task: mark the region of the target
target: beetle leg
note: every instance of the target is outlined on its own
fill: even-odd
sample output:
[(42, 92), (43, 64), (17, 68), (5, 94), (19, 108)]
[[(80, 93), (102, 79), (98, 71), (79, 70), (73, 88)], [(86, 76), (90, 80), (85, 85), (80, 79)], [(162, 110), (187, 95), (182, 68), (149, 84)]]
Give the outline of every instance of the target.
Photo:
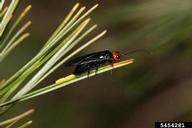
[(86, 67), (88, 70), (87, 71), (88, 79), (90, 76), (89, 77), (90, 74), (90, 70), (91, 72), (90, 67), (88, 64)]
[(89, 77), (90, 74), (90, 70), (88, 70), (87, 73), (88, 79), (90, 76)]
[(114, 66), (114, 62), (111, 62), (112, 70), (111, 68), (110, 73), (112, 76)]
[(95, 75), (97, 75), (98, 70), (98, 66), (96, 69), (95, 67)]

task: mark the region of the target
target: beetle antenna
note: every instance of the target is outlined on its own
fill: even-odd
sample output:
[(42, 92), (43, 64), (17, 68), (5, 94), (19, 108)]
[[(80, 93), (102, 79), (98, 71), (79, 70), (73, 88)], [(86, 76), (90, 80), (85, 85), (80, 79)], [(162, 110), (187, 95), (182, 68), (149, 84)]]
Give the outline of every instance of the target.
[(146, 53), (150, 55), (152, 53), (148, 50), (146, 49), (137, 49), (129, 51), (126, 53), (122, 53), (123, 56), (128, 54), (140, 52)]

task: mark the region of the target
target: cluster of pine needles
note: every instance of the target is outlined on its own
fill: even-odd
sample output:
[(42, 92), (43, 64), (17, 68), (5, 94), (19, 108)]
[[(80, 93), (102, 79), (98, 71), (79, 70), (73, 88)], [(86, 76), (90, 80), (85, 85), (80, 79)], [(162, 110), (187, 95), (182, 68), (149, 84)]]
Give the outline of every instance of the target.
[[(77, 3), (68, 14), (62, 22), (56, 29), (40, 50), (32, 59), (9, 78), (1, 78), (0, 85), (0, 115), (4, 114), (8, 109), (16, 103), (22, 101), (28, 100), (35, 97), (42, 95), (86, 78), (88, 77), (86, 73), (79, 76), (70, 75), (66, 77), (60, 79), (55, 82), (45, 86), (39, 89), (34, 90), (34, 88), (40, 84), (44, 80), (53, 72), (58, 68), (80, 52), (87, 47), (92, 44), (103, 36), (107, 32), (105, 30), (97, 35), (90, 39), (78, 48), (74, 50), (71, 50), (80, 42), (86, 37), (88, 37), (90, 33), (96, 29), (97, 25), (88, 26), (91, 20), (88, 16), (99, 6), (96, 5), (89, 9), (86, 9), (86, 7), (80, 7), (80, 3)], [(9, 6), (5, 6), (5, 0), (1, 0), (0, 5), (0, 63), (5, 60), (7, 56), (13, 49), (27, 38), (30, 34), (24, 31), (30, 26), (32, 22), (28, 21), (23, 25), (19, 28), (18, 26), (25, 17), (30, 10), (32, 6), (29, 4), (13, 22), (13, 17), (20, 0), (12, 0)], [(120, 67), (124, 66), (133, 62), (133, 60), (127, 60), (116, 64), (112, 67), (111, 65), (99, 68), (97, 74), (101, 73)], [(8, 119), (8, 123), (6, 121), (1, 123), (1, 125), (13, 123), (18, 120), (9, 121)], [(96, 75), (92, 71), (89, 76), (90, 77)], [(27, 123), (28, 125), (31, 121)]]

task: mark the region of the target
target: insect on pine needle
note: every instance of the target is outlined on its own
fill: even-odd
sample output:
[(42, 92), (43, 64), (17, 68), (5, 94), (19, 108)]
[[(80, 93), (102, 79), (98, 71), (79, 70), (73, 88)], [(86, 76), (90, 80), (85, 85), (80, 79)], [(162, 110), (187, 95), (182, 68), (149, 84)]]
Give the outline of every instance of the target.
[(112, 52), (108, 50), (102, 51), (97, 52), (88, 54), (83, 56), (78, 57), (70, 61), (65, 65), (68, 66), (75, 66), (75, 69), (73, 73), (75, 75), (79, 75), (83, 73), (88, 72), (88, 76), (90, 72), (90, 70), (95, 69), (96, 71), (94, 72), (97, 72), (99, 67), (101, 67), (110, 64), (113, 66), (114, 63), (120, 62), (122, 56), (124, 56), (131, 53), (139, 52), (143, 52), (150, 53), (148, 50), (142, 49), (135, 49), (137, 50), (130, 51), (126, 53), (121, 54), (119, 51), (112, 51)]
[(126, 64), (133, 63), (134, 60), (132, 59), (127, 60), (123, 61), (121, 61), (121, 57), (126, 55), (129, 54), (139, 52), (144, 52), (149, 54), (151, 53), (147, 50), (143, 49), (137, 49), (124, 53), (123, 54), (118, 51), (112, 51), (112, 52), (108, 50), (102, 51), (97, 52), (84, 55), (76, 58), (68, 62), (65, 66), (75, 66), (75, 69), (72, 74), (63, 78), (57, 80), (54, 82), (58, 84), (61, 83), (68, 81), (72, 79), (74, 79), (78, 76), (87, 72), (88, 77), (89, 77), (90, 71), (94, 69), (95, 69), (95, 74), (97, 73), (98, 69), (102, 67), (107, 65), (111, 65), (113, 68), (115, 64), (120, 64), (120, 65), (124, 63)]

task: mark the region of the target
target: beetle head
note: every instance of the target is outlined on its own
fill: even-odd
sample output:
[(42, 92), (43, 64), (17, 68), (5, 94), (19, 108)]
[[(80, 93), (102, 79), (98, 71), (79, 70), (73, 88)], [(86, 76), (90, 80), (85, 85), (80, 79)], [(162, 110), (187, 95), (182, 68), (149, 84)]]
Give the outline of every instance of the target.
[(121, 61), (120, 60), (120, 52), (118, 51), (113, 51), (112, 53), (112, 57), (115, 62)]

